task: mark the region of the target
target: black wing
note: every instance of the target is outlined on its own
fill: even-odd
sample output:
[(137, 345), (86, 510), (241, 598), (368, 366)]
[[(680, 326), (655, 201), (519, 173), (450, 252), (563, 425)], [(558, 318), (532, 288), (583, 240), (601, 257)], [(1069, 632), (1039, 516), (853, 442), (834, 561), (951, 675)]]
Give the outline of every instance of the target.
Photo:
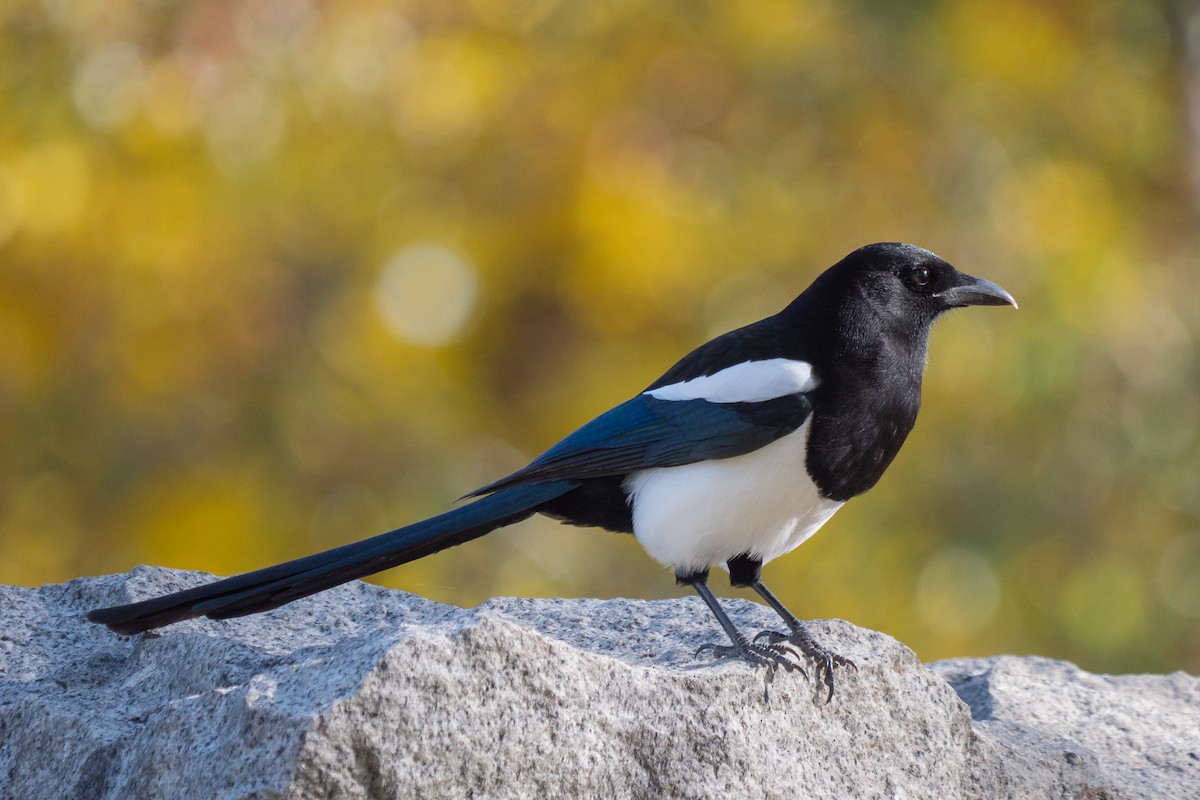
[(715, 403), (700, 399), (679, 401), (661, 400), (643, 393), (587, 423), (519, 471), (468, 494), (468, 498), (518, 485), (551, 480), (573, 480), (624, 475), (649, 468), (678, 466), (704, 460), (727, 458), (752, 452), (798, 429), (811, 416), (812, 406), (805, 394), (794, 394), (754, 403)]

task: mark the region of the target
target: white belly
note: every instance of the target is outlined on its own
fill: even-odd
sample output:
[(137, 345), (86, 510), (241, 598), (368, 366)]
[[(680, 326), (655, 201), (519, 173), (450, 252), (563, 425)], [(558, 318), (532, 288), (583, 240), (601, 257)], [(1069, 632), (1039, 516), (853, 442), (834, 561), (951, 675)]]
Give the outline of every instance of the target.
[(653, 558), (681, 573), (703, 570), (745, 553), (768, 561), (793, 549), (815, 533), (843, 503), (821, 497), (804, 468), (809, 421), (796, 431), (747, 455), (674, 467), (652, 469), (634, 474), (625, 482), (631, 503), (635, 536)]

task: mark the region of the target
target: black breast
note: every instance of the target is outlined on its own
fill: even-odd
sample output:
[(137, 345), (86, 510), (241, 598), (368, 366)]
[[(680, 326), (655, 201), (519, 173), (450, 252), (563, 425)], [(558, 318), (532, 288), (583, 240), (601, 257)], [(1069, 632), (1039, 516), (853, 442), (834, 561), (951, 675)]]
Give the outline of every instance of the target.
[(867, 370), (841, 370), (813, 392), (814, 414), (808, 442), (807, 468), (822, 494), (834, 500), (845, 501), (866, 491), (875, 485), (894, 458), (914, 425), (920, 404), (921, 372), (919, 364), (913, 369), (907, 365), (893, 364), (883, 368), (878, 364)]

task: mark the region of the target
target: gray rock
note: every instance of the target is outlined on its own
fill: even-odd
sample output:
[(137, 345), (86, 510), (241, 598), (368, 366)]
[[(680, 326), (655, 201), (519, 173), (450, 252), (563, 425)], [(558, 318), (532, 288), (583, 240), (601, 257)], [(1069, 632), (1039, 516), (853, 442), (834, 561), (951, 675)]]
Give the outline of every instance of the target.
[[(1062, 662), (1008, 657), (922, 665), (910, 650), (885, 635), (834, 620), (813, 623), (815, 633), (859, 666), (839, 673), (839, 689), (831, 705), (809, 679), (694, 658), (697, 646), (722, 637), (700, 601), (494, 600), (467, 611), (362, 583), (346, 585), (264, 615), (226, 622), (188, 621), (145, 637), (123, 638), (82, 620), (84, 610), (193, 586), (209, 575), (140, 567), (130, 574), (83, 579), (38, 589), (0, 587), (0, 796), (7, 798), (465, 798), (571, 797), (1082, 798), (1200, 798), (1200, 681), (1190, 675), (1095, 677)], [(729, 604), (732, 617), (749, 631), (778, 625), (768, 609), (738, 600)]]
[(1035, 657), (1000, 656), (986, 659), (956, 659), (932, 663), (931, 668), (948, 681), (970, 708), (978, 737), (992, 742), (1024, 785), (1038, 788), (1036, 797), (1130, 797), (1163, 799), (1200, 798), (1200, 679), (1180, 672), (1169, 675), (1093, 675), (1067, 662)]

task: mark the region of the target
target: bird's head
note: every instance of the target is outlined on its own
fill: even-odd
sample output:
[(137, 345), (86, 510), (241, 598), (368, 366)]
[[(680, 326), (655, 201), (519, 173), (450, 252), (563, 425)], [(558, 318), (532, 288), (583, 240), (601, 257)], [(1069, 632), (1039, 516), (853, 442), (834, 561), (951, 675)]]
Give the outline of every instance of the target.
[[(905, 243), (875, 243), (856, 250), (820, 275), (784, 312), (784, 317), (813, 340), (823, 340), (830, 351), (841, 354), (856, 352), (866, 355), (879, 352), (881, 347), (906, 349), (922, 362), (931, 325), (942, 313), (953, 308), (977, 305), (1018, 305), (1008, 292), (992, 282), (963, 273), (930, 251)], [(819, 357), (819, 349), (811, 355)]]
[(949, 309), (975, 305), (1018, 305), (1008, 292), (992, 282), (961, 272), (934, 253), (910, 244), (898, 243), (878, 243), (865, 246), (853, 252), (829, 270), (822, 278), (833, 284), (845, 300), (841, 310), (852, 317), (844, 321), (856, 326), (880, 324), (889, 329), (906, 331), (914, 335), (926, 332), (937, 317)]

